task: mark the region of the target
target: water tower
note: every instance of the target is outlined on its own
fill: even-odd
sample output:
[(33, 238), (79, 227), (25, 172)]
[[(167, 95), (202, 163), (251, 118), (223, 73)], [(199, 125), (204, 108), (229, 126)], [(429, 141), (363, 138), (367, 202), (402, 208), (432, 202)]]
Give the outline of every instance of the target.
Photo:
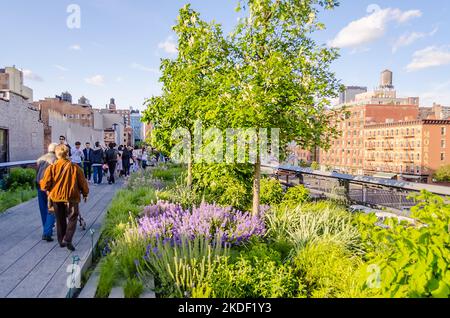
[(389, 70), (385, 70), (381, 73), (380, 88), (385, 89), (392, 89), (394, 88), (393, 83), (393, 73)]

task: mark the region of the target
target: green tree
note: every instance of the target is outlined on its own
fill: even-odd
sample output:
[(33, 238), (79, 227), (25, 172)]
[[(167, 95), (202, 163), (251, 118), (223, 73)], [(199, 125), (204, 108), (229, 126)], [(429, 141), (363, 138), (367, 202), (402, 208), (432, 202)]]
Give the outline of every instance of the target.
[[(143, 122), (154, 123), (151, 144), (166, 153), (170, 153), (176, 141), (172, 139), (172, 133), (177, 128), (187, 129), (190, 135), (193, 136), (196, 120), (205, 118), (205, 105), (210, 105), (215, 96), (215, 79), (214, 74), (218, 69), (226, 52), (226, 42), (223, 37), (220, 25), (213, 22), (207, 23), (201, 19), (199, 14), (186, 5), (180, 10), (177, 23), (173, 28), (178, 38), (178, 56), (174, 59), (162, 59), (161, 68), (162, 75), (159, 81), (163, 84), (161, 96), (153, 97), (146, 102), (147, 109), (144, 113)], [(192, 175), (193, 155), (192, 150), (187, 154), (188, 172), (187, 182), (189, 187), (192, 185)]]
[[(305, 149), (315, 146), (327, 148), (331, 139), (337, 134), (336, 127), (330, 123), (338, 117), (334, 111), (328, 109), (331, 98), (336, 97), (341, 85), (330, 70), (330, 65), (338, 56), (337, 50), (316, 43), (311, 36), (316, 31), (324, 29), (324, 25), (317, 20), (320, 8), (331, 9), (339, 4), (334, 0), (307, 0), (303, 1), (289, 0), (241, 0), (237, 10), (245, 9), (249, 17), (240, 20), (230, 40), (232, 48), (230, 60), (234, 66), (230, 69), (224, 82), (227, 88), (226, 119), (231, 127), (269, 128), (280, 128), (280, 139), (281, 155), (286, 155), (287, 142), (295, 141)], [(259, 213), (260, 200), (261, 160), (259, 156), (254, 164), (253, 183), (253, 213)], [(257, 140), (259, 144), (260, 136), (258, 132)]]
[(438, 182), (450, 182), (450, 165), (446, 165), (441, 167), (435, 172), (434, 177)]

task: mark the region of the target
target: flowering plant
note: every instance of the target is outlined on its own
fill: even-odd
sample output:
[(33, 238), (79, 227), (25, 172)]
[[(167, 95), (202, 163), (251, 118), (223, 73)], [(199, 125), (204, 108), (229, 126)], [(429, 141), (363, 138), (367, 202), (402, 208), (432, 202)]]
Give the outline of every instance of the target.
[(193, 240), (197, 237), (202, 237), (209, 240), (220, 238), (222, 243), (226, 245), (239, 245), (247, 241), (253, 236), (263, 236), (265, 232), (264, 218), (260, 215), (253, 215), (249, 213), (236, 210), (230, 207), (223, 207), (212, 204), (204, 203), (191, 209), (185, 209), (179, 204), (170, 203), (163, 201), (158, 201), (156, 204), (148, 206), (144, 209), (144, 215), (139, 221), (139, 229), (141, 234), (145, 236), (172, 240), (175, 243), (180, 242), (182, 236)]

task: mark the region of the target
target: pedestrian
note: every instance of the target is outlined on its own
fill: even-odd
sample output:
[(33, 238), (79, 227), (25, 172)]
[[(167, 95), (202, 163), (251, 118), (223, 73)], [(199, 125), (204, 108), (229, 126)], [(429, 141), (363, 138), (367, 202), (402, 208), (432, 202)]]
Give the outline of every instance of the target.
[(49, 204), (55, 211), (57, 230), (57, 235), (58, 241), (61, 247), (66, 247), (71, 251), (75, 250), (72, 241), (77, 226), (77, 222), (79, 214), (79, 205), (82, 193), (85, 203), (88, 200), (89, 188), (82, 169), (77, 165), (72, 163), (69, 159), (69, 150), (67, 146), (63, 145), (58, 145), (55, 150), (57, 161), (46, 169), (44, 176), (40, 183), (41, 188), (48, 192)]
[(120, 179), (123, 175), (123, 168), (122, 155), (121, 151), (118, 151), (117, 159), (117, 163), (116, 170)]
[(76, 164), (81, 168), (83, 168), (82, 163), (84, 160), (84, 155), (82, 150), (81, 149), (81, 141), (80, 143), (79, 141), (75, 143), (75, 148), (72, 153), (71, 159), (72, 161), (72, 163)]
[(111, 184), (115, 184), (115, 174), (118, 158), (118, 151), (115, 149), (116, 145), (115, 143), (110, 143), (109, 145), (109, 149), (107, 150), (105, 154), (106, 158), (106, 162), (108, 166), (109, 174), (109, 178), (108, 183)]
[(83, 163), (84, 172), (85, 176), (89, 183), (91, 180), (92, 173), (93, 155), (93, 149), (92, 151), (90, 142), (86, 142), (85, 147), (85, 148), (83, 151), (84, 160)]
[(148, 158), (148, 154), (145, 148), (145, 146), (142, 150), (142, 158), (141, 156), (142, 163), (142, 167), (145, 171), (146, 170)]
[(102, 183), (103, 175), (103, 166), (105, 163), (105, 157), (103, 149), (100, 144), (100, 142), (96, 142), (93, 151), (92, 156), (93, 178), (94, 184), (100, 184)]
[(131, 147), (126, 147), (123, 149), (122, 158), (122, 165), (124, 173), (124, 176), (127, 177), (130, 175), (130, 167), (131, 163), (130, 162), (132, 155)]
[(42, 240), (50, 242), (54, 241), (52, 237), (53, 235), (53, 228), (55, 224), (55, 217), (53, 213), (49, 213), (48, 206), (48, 197), (46, 191), (41, 190), (41, 188), (39, 184), (43, 177), (48, 167), (55, 163), (57, 159), (55, 153), (55, 149), (58, 144), (53, 143), (48, 146), (48, 153), (40, 157), (37, 161), (37, 173), (36, 177), (37, 187), (37, 191), (39, 207), (43, 227), (43, 231)]
[(72, 155), (72, 149), (70, 145), (66, 142), (66, 137), (64, 136), (60, 136), (59, 138), (60, 144), (65, 145), (69, 148), (69, 157), (73, 156)]

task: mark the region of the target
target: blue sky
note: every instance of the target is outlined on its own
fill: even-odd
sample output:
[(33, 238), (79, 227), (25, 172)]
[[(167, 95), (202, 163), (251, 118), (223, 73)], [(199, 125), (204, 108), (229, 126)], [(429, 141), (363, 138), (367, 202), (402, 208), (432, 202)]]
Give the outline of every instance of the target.
[[(176, 46), (171, 27), (175, 22), (179, 8), (189, 1), (201, 14), (203, 19), (212, 20), (222, 23), (226, 32), (231, 31), (239, 15), (233, 10), (237, 2), (233, 0), (163, 0), (42, 0), (38, 1), (20, 0), (0, 0), (1, 11), (0, 28), (8, 31), (2, 33), (0, 56), (0, 67), (15, 65), (25, 71), (27, 85), (34, 89), (35, 99), (53, 96), (67, 90), (76, 98), (85, 95), (95, 107), (102, 107), (114, 96), (120, 108), (135, 107), (143, 109), (142, 102), (148, 97), (159, 94), (158, 72), (160, 58), (175, 56)], [(341, 58), (332, 65), (337, 76), (345, 85), (364, 85), (372, 89), (379, 83), (379, 73), (387, 67), (394, 72), (394, 84), (401, 96), (421, 96), (423, 105), (430, 105), (433, 101), (450, 106), (450, 2), (446, 0), (425, 1), (421, 0), (371, 1), (342, 0), (338, 9), (321, 13), (321, 20), (326, 23), (328, 29), (315, 35), (319, 43), (341, 47)], [(67, 7), (73, 3), (81, 7), (81, 29), (71, 29), (67, 27)]]

